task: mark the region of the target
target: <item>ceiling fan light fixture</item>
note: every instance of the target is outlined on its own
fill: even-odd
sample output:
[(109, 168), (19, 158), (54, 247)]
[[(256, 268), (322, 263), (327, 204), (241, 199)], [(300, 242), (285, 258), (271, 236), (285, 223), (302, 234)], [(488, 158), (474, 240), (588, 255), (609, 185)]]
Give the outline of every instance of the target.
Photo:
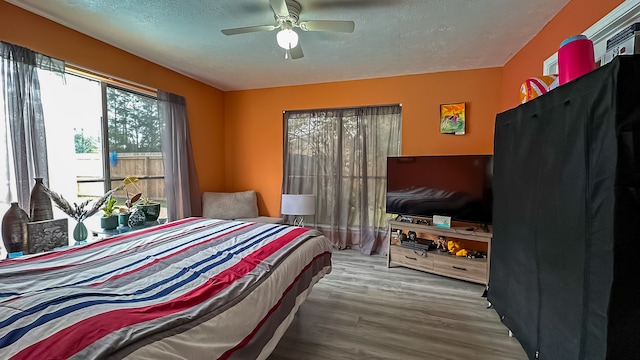
[(278, 45), (284, 49), (291, 49), (295, 48), (298, 44), (298, 34), (294, 31), (290, 29), (283, 29), (278, 32), (276, 36)]

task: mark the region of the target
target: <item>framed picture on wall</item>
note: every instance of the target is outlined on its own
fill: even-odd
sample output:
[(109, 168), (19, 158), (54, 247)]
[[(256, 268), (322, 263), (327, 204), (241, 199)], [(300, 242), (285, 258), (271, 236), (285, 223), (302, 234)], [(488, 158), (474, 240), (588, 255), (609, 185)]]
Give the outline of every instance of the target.
[(445, 134), (465, 135), (466, 117), (466, 103), (462, 102), (461, 103), (441, 104), (440, 107), (440, 133)]

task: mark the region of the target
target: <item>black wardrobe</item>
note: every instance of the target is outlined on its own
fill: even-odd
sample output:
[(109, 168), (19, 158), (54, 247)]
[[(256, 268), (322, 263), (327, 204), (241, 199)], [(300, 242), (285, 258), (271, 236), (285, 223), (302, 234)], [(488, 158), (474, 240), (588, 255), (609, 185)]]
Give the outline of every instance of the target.
[(504, 323), (521, 343), (529, 358), (561, 360), (584, 359), (640, 359), (640, 56), (620, 56), (612, 62), (541, 97), (497, 115), (495, 127), (494, 170), (494, 206), (492, 252), (488, 298)]

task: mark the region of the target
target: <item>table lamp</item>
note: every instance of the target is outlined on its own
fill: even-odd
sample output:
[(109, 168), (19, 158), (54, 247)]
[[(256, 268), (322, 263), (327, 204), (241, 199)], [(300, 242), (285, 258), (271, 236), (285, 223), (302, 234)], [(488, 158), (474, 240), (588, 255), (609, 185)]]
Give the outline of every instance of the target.
[(315, 195), (311, 194), (282, 194), (281, 211), (282, 215), (291, 215), (295, 216), (293, 225), (303, 227), (304, 225), (304, 215), (311, 215), (315, 214)]

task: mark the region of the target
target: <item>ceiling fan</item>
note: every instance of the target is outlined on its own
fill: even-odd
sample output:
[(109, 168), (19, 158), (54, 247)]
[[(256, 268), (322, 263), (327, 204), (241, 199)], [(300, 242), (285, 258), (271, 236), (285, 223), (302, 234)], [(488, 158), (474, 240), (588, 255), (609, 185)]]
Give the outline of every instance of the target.
[(220, 30), (224, 35), (233, 35), (261, 31), (271, 31), (280, 29), (276, 37), (279, 46), (286, 50), (285, 59), (298, 59), (304, 56), (301, 45), (298, 40), (298, 34), (292, 29), (299, 28), (305, 31), (322, 31), (352, 33), (355, 27), (355, 23), (351, 21), (316, 20), (299, 21), (300, 13), (302, 9), (301, 5), (296, 0), (269, 0), (277, 24), (273, 25), (262, 25)]

